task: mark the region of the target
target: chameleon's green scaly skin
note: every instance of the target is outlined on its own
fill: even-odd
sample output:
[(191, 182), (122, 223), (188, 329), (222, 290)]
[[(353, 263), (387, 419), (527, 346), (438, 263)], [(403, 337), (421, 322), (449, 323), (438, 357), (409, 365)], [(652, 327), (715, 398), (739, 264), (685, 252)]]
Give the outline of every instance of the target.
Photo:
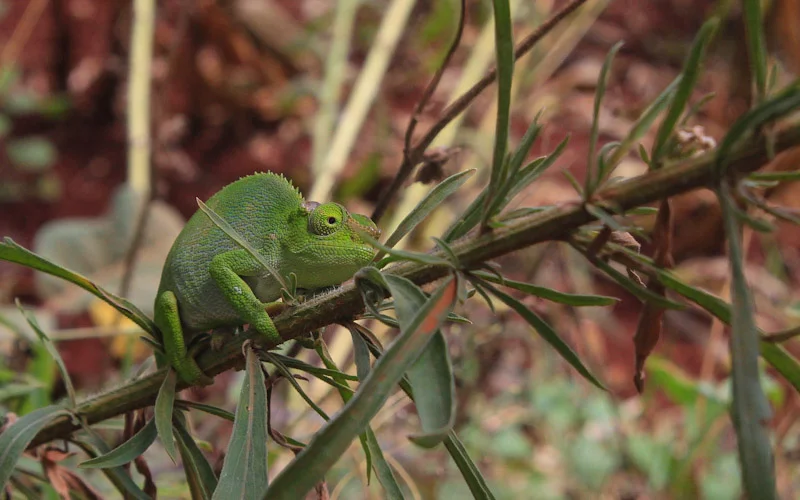
[[(281, 284), (249, 254), (213, 223), (206, 214), (198, 210), (191, 218), (177, 238), (166, 260), (155, 304), (155, 322), (161, 332), (167, 359), (182, 379), (191, 384), (207, 384), (211, 381), (187, 352), (184, 334), (247, 323), (271, 343), (283, 342), (264, 306), (281, 298)], [(298, 289), (313, 290), (338, 284), (350, 278), (360, 268), (368, 264), (375, 255), (375, 250), (358, 236), (357, 228), (378, 238), (379, 230), (367, 216), (350, 213), (339, 204), (306, 202), (296, 188), (283, 177), (272, 173), (260, 173), (245, 177), (226, 186), (207, 201), (207, 205), (230, 224), (279, 273), (287, 279), (292, 272), (296, 275)]]

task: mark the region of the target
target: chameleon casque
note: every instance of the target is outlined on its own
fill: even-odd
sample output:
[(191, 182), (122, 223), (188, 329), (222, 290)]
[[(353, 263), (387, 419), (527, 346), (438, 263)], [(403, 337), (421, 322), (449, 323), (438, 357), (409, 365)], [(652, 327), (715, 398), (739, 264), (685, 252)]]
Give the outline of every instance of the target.
[[(167, 359), (182, 379), (193, 385), (211, 383), (211, 378), (204, 374), (186, 349), (187, 335), (222, 327), (240, 326), (246, 323), (267, 341), (277, 344), (283, 342), (266, 310), (267, 306), (281, 297), (281, 284), (245, 250), (213, 223), (206, 214), (199, 209), (189, 220), (175, 241), (165, 262), (155, 303), (155, 322), (161, 333)], [(296, 275), (298, 289), (313, 290), (340, 284), (373, 259), (376, 250), (358, 236), (360, 230), (378, 239), (380, 232), (372, 220), (363, 215), (351, 214), (341, 204), (306, 202), (299, 191), (284, 177), (271, 173), (258, 173), (240, 179), (224, 187), (207, 201), (207, 206), (228, 222), (281, 276)]]

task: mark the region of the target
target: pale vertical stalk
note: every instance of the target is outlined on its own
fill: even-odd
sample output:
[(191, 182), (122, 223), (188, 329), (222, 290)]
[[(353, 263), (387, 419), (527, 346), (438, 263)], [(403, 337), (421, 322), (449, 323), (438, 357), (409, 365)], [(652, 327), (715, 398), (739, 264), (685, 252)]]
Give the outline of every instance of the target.
[(359, 0), (341, 0), (336, 3), (331, 45), (326, 59), (324, 79), (319, 94), (319, 109), (314, 119), (312, 147), (312, 156), (311, 169), (316, 179), (323, 167), (325, 155), (328, 148), (335, 121), (341, 89), (348, 65), (348, 57), (353, 24)]
[(129, 79), (127, 109), (128, 147), (128, 181), (132, 189), (143, 199), (148, 198), (151, 184), (150, 173), (151, 141), (150, 130), (151, 66), (153, 49), (155, 6), (154, 0), (135, 0), (133, 6), (133, 23), (131, 39), (131, 51), (129, 67)]
[(416, 0), (394, 0), (385, 14), (371, 50), (355, 84), (340, 120), (338, 129), (332, 141), (330, 150), (319, 172), (312, 190), (309, 199), (321, 202), (329, 200), (336, 180), (343, 169), (368, 112), (375, 98), (399, 39), (403, 31)]

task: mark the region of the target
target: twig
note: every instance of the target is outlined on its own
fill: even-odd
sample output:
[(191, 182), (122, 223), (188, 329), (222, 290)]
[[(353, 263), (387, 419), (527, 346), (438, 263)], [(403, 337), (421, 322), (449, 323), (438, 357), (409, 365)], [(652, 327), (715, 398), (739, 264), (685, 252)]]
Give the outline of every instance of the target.
[[(594, 220), (580, 203), (569, 203), (514, 220), (490, 234), (479, 236), (470, 235), (454, 243), (452, 247), (459, 260), (467, 269), (474, 268), (491, 259), (534, 244), (564, 238), (577, 228)], [(718, 180), (716, 155), (711, 153), (689, 159), (603, 189), (597, 194), (624, 211), (693, 189), (710, 185)], [(330, 294), (314, 298), (281, 314), (274, 319), (275, 325), (283, 339), (297, 338), (307, 332), (329, 324), (349, 321), (364, 310), (358, 291), (351, 282)], [(91, 424), (140, 408), (153, 404), (165, 373), (165, 368), (79, 404), (75, 410), (76, 415)], [(253, 334), (248, 332), (227, 343), (218, 351), (207, 350), (198, 359), (201, 369), (211, 377), (241, 363), (241, 345), (245, 340), (253, 338)], [(757, 169), (768, 160), (763, 141), (754, 141), (731, 156), (731, 162), (725, 167), (730, 175), (743, 174)], [(392, 267), (390, 272), (419, 284), (429, 283), (446, 275), (451, 270), (445, 266), (405, 262)], [(35, 446), (68, 435), (79, 427), (71, 417), (58, 418), (38, 433), (30, 446)], [(795, 128), (778, 136), (775, 149), (780, 152), (800, 143), (800, 128)], [(180, 383), (179, 389), (187, 388), (186, 384)]]
[[(393, 181), (384, 191), (372, 215), (372, 219), (377, 222), (384, 214), (389, 204), (435, 138), (454, 118), (464, 111), (473, 100), (495, 80), (497, 75), (496, 68), (493, 68), (478, 82), (443, 111), (443, 115), (428, 131), (424, 136), (409, 153), (404, 155), (404, 159)], [(530, 34), (514, 50), (514, 60), (518, 59), (529, 51), (546, 35), (566, 17), (588, 0), (573, 0), (558, 12), (557, 12)]]
[(452, 57), (460, 44), (464, 28), (466, 12), (466, 0), (461, 0), (459, 17), (456, 34), (441, 64), (425, 89), (422, 96), (415, 107), (413, 112), (405, 134), (404, 145), (404, 162), (410, 163), (414, 163), (410, 157), (411, 149), (411, 141), (420, 115), (435, 91)]

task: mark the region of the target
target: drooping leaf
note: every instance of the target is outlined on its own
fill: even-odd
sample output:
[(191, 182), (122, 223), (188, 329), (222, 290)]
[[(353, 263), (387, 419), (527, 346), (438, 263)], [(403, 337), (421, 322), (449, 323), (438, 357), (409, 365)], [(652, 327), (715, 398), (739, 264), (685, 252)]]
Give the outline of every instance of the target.
[[(369, 484), (371, 477), (371, 471), (374, 470), (379, 482), (383, 488), (385, 498), (393, 500), (401, 500), (405, 497), (385, 457), (372, 428), (368, 425), (363, 433), (358, 436), (365, 455), (367, 470), (367, 483)], [(370, 361), (368, 347), (359, 332), (360, 326), (352, 323), (348, 327), (353, 337), (355, 358), (359, 380), (365, 380), (370, 370)], [(335, 366), (326, 351), (320, 356), (326, 366)], [(354, 394), (346, 391), (339, 391), (344, 403), (348, 402)]]
[(108, 468), (117, 467), (129, 463), (146, 451), (155, 440), (158, 434), (155, 419), (152, 419), (132, 437), (117, 447), (100, 456), (94, 458), (83, 462), (79, 464), (79, 468)]
[(183, 415), (177, 414), (175, 420), (175, 433), (185, 475), (193, 498), (195, 499), (210, 500), (217, 486), (217, 479), (212, 468), (195, 441), (188, 431), (184, 422)]
[[(308, 405), (321, 417), (325, 420), (329, 420), (329, 417), (326, 412), (309, 397), (302, 388), (287, 367), (274, 357), (271, 353), (264, 353), (265, 360), (272, 364), (281, 373), (288, 383), (292, 385), (295, 390)], [(338, 387), (349, 392), (349, 388), (345, 386)]]
[(614, 297), (584, 294), (577, 294), (561, 292), (552, 289), (531, 284), (503, 278), (502, 279), (495, 275), (484, 271), (477, 271), (472, 273), (484, 280), (518, 290), (528, 294), (554, 302), (576, 307), (597, 306), (608, 306), (616, 304), (620, 300)]
[(169, 369), (159, 390), (154, 408), (154, 420), (158, 435), (161, 440), (165, 450), (174, 463), (177, 463), (177, 452), (175, 447), (173, 429), (173, 414), (177, 383), (177, 374), (174, 369)]
[(599, 259), (595, 259), (591, 262), (597, 267), (604, 272), (622, 287), (643, 301), (647, 301), (662, 308), (669, 309), (682, 309), (686, 307), (681, 304), (665, 298), (635, 283), (629, 278), (621, 273), (605, 262)]
[[(445, 446), (465, 480), (474, 498), (482, 500), (493, 500), (494, 498), (482, 474), (471, 458), (455, 432), (451, 430), (444, 442)], [(376, 358), (380, 358), (383, 353), (379, 343), (376, 339), (365, 343)], [(400, 386), (409, 398), (414, 399), (413, 391), (407, 379), (400, 380)]]
[(274, 480), (263, 496), (271, 500), (294, 499), (303, 496), (317, 484), (349, 446), (355, 437), (364, 431), (369, 422), (380, 409), (405, 372), (428, 344), (432, 335), (437, 331), (454, 305), (457, 294), (457, 286), (453, 278), (444, 281), (416, 313), (413, 318), (375, 364), (370, 374), (344, 408), (321, 429), (304, 449)]
[(466, 449), (454, 431), (451, 431), (444, 443), (448, 451), (465, 480), (474, 499), (479, 500), (494, 500), (494, 496), (488, 486), (485, 479), (475, 464), (471, 459)]
[(39, 431), (56, 418), (71, 414), (68, 410), (60, 406), (52, 405), (37, 409), (19, 418), (15, 423), (4, 430), (0, 436), (0, 488), (6, 484), (15, 468), (17, 463), (27, 447)]
[(442, 442), (449, 434), (455, 422), (456, 410), (455, 384), (452, 365), (446, 341), (441, 331), (435, 333), (429, 344), (408, 371), (406, 375), (414, 392), (414, 400), (420, 419), (423, 432), (408, 436), (414, 443), (425, 448), (431, 448)]
[(566, 361), (572, 366), (586, 379), (594, 385), (601, 389), (606, 390), (604, 385), (599, 381), (583, 363), (578, 356), (567, 343), (562, 340), (549, 324), (519, 301), (494, 287), (487, 282), (483, 281), (480, 285), (490, 293), (499, 299), (525, 319), (543, 339), (549, 343), (562, 357)]
[(86, 290), (115, 308), (124, 316), (131, 320), (152, 336), (158, 339), (157, 330), (154, 323), (132, 303), (101, 288), (83, 276), (56, 265), (18, 245), (10, 238), (6, 237), (0, 245), (0, 259), (20, 264), (66, 280)]
[(220, 474), (219, 483), (214, 493), (213, 499), (246, 499), (255, 498), (268, 488), (267, 411), (267, 399), (264, 375), (260, 361), (251, 345), (246, 348), (246, 372), (242, 385), (233, 428), (223, 468)]
[[(153, 496), (148, 494), (133, 481), (129, 472), (122, 467), (109, 467), (101, 470), (118, 491), (129, 498), (134, 498), (138, 500), (149, 500)], [(77, 439), (73, 441), (93, 459), (113, 451), (103, 440), (92, 428), (87, 425), (83, 425), (83, 431), (88, 435), (90, 444)]]

